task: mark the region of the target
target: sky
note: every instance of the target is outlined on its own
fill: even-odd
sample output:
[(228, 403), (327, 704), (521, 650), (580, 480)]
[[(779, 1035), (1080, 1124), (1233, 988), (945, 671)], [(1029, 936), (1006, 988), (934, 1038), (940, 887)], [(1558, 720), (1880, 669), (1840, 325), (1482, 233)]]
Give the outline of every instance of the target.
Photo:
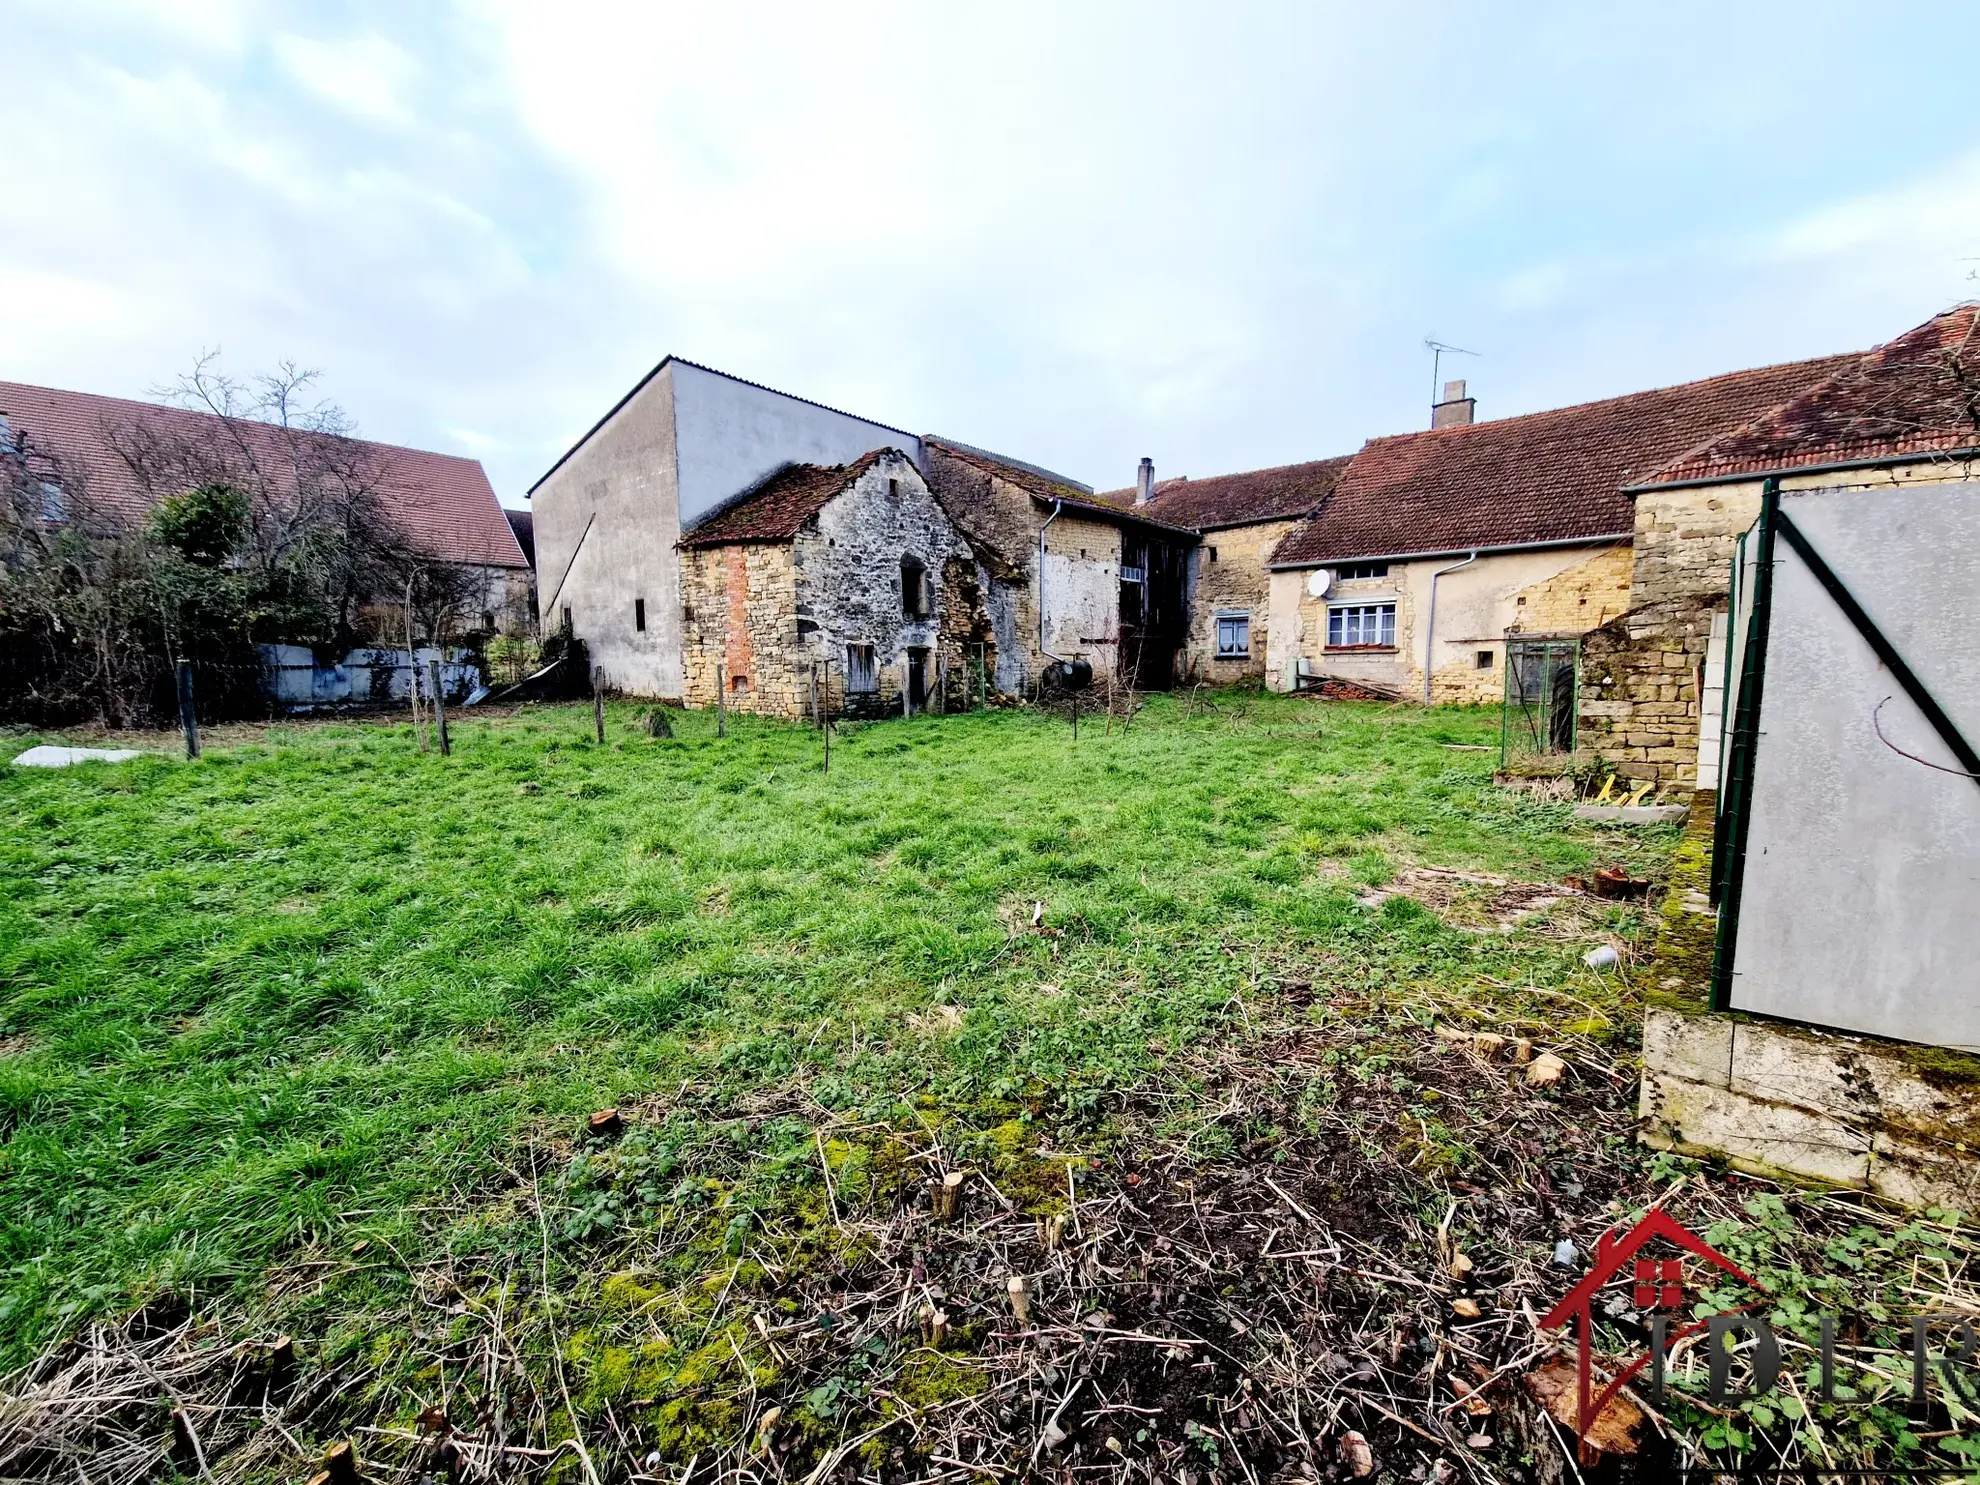
[(1301, 3), (695, 4), (0, 0), (0, 378), (143, 398), (213, 348), (235, 375), (300, 361), (368, 437), (478, 457), (510, 505), (627, 389), (669, 352), (888, 424), (992, 448), (1105, 489), (1129, 484), (1144, 454), (1162, 476), (1215, 474), (1332, 455), (1429, 421), (1432, 337), (1480, 353), (1445, 359), (1492, 418), (1879, 342), (1980, 289), (1980, 124), (1944, 51), (1968, 42), (1970, 12), (1956, 4), (1381, 4)]

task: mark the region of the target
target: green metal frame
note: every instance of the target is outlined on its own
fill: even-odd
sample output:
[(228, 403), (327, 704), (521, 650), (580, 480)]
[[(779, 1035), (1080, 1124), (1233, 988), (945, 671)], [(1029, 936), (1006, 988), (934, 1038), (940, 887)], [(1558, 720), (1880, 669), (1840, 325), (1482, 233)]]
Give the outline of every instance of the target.
[(1729, 1008), (1744, 865), (1750, 823), (1752, 783), (1770, 623), (1775, 536), (1779, 513), (1779, 480), (1771, 477), (1764, 484), (1759, 518), (1752, 532), (1756, 545), (1753, 582), (1753, 605), (1744, 640), (1740, 681), (1732, 719), (1732, 733), (1715, 830), (1711, 899), (1719, 907), (1710, 1008), (1719, 1012)]
[[(1538, 648), (1547, 656), (1557, 651), (1568, 653), (1569, 661), (1567, 668), (1572, 694), (1569, 699), (1569, 736), (1566, 754), (1572, 754), (1578, 745), (1580, 662), (1581, 641), (1577, 636), (1520, 639), (1508, 636), (1504, 649), (1502, 696), (1501, 769), (1505, 769), (1510, 763), (1511, 719), (1515, 705), (1525, 706), (1523, 698), (1516, 701), (1513, 692), (1515, 666), (1513, 660), (1514, 650), (1521, 647)], [(1558, 754), (1562, 751), (1551, 747), (1551, 726), (1547, 745), (1530, 756)], [(1553, 674), (1551, 668), (1543, 659), (1543, 677)], [(1542, 698), (1541, 704), (1544, 708), (1552, 703), (1549, 695)]]

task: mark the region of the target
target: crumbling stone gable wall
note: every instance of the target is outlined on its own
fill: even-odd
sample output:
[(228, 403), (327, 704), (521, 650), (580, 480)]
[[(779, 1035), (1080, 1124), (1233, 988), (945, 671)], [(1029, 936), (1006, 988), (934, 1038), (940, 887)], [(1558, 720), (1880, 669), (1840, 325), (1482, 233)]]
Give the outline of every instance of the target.
[[(1270, 608), (1270, 576), (1265, 565), (1283, 537), (1300, 522), (1289, 519), (1207, 531), (1192, 555), (1189, 628), (1182, 668), (1188, 680), (1224, 684), (1265, 676)], [(1217, 657), (1216, 618), (1220, 612), (1242, 612), (1250, 615), (1250, 656), (1242, 660)]]
[[(976, 615), (951, 613), (952, 605), (970, 602), (972, 595), (948, 578), (951, 564), (977, 565), (968, 546), (914, 465), (903, 456), (885, 457), (830, 502), (793, 544), (799, 580), (795, 625), (803, 630), (802, 659), (830, 667), (839, 711), (900, 714), (910, 649), (927, 649), (926, 687), (932, 698), (944, 657), (953, 675), (961, 657), (957, 637), (977, 628)], [(878, 667), (879, 692), (847, 696), (843, 691), (849, 646), (873, 645)], [(903, 610), (901, 563), (906, 554), (921, 560), (929, 595), (926, 616), (909, 616)]]

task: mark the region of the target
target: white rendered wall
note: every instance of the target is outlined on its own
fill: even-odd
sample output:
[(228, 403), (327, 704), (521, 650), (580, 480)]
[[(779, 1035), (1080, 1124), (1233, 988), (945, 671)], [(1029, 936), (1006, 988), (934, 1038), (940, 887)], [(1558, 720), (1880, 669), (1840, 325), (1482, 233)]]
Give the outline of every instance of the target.
[(844, 465), (877, 448), (897, 448), (919, 464), (922, 446), (915, 436), (675, 360), (666, 370), (672, 381), (677, 444), (680, 523), (687, 526), (721, 502), (754, 485), (787, 463)]
[[(1901, 756), (1893, 747), (1953, 770), (1957, 761), (1788, 543), (1777, 539), (1761, 718), (1731, 998), (1733, 1007), (1848, 1030), (1944, 1046), (1980, 1049), (1980, 990), (1976, 989), (1974, 942), (1980, 923), (1980, 784)], [(1980, 484), (1788, 492), (1780, 503), (1969, 740), (1980, 740)]]

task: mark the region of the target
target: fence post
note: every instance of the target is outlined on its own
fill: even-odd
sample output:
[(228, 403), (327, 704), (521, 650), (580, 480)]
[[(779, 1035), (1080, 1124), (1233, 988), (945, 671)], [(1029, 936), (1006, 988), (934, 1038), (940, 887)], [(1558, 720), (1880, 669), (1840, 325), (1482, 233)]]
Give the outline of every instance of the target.
[(828, 661), (825, 668), (825, 681), (822, 700), (823, 711), (821, 715), (824, 751), (823, 756), (823, 773), (829, 776), (830, 758), (830, 746), (832, 729), (830, 713), (830, 664)]
[(180, 660), (177, 669), (177, 687), (180, 715), (188, 760), (198, 760), (201, 754), (194, 700), (193, 668), (190, 661)]
[(726, 734), (726, 706), (725, 702), (726, 688), (725, 666), (718, 662), (716, 669), (717, 691), (717, 738), (723, 738)]
[(450, 756), (450, 740), (444, 704), (444, 694), (440, 661), (436, 658), (429, 661), (429, 672), (432, 685), (434, 712), (440, 752), (443, 757)]
[(937, 660), (937, 690), (936, 711), (938, 715), (948, 715), (947, 700), (948, 672), (947, 656), (943, 655)]
[(604, 719), (602, 689), (602, 672), (594, 667), (592, 673), (592, 681), (595, 739), (598, 745), (602, 746), (605, 741)]
[(814, 725), (822, 727), (823, 721), (820, 708), (818, 665), (814, 660), (810, 668), (809, 691), (809, 701), (811, 716)]

